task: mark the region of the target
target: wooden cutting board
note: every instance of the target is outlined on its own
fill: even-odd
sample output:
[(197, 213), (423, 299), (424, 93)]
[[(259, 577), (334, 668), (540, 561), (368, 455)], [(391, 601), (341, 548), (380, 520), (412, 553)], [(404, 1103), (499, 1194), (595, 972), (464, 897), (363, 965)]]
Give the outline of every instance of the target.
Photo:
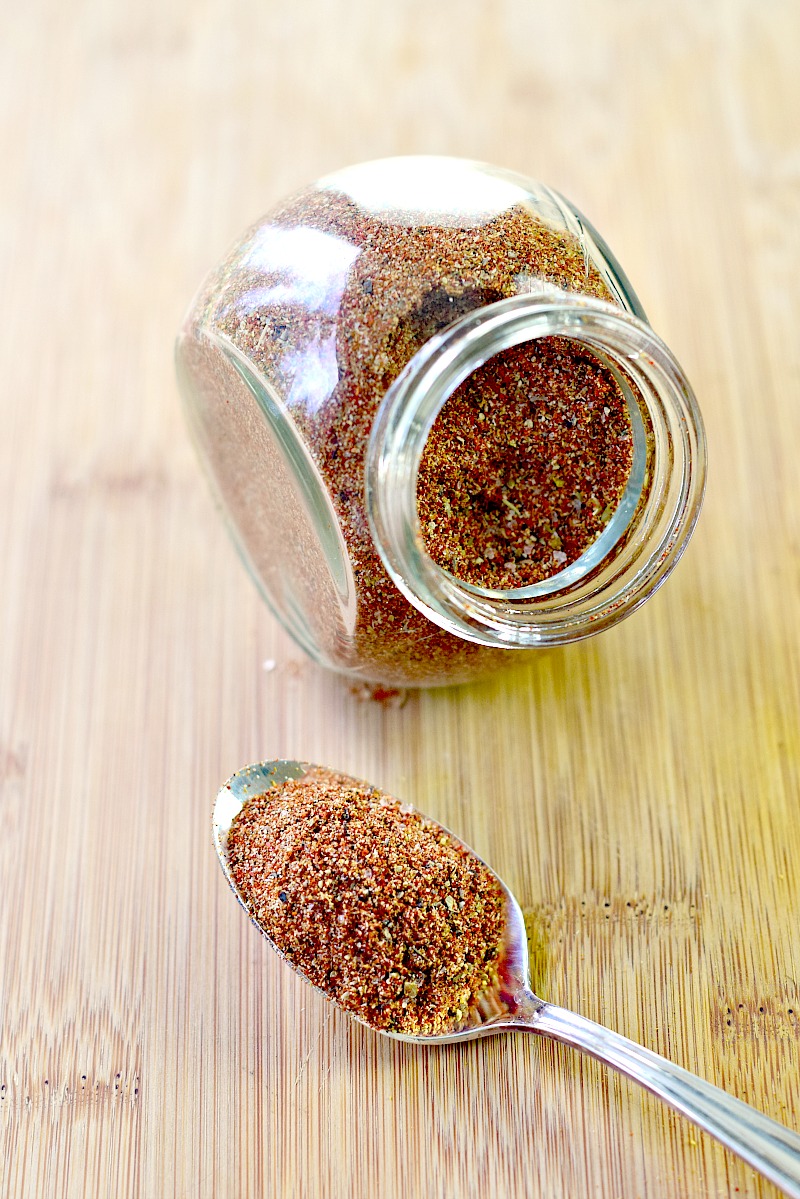
[[(451, 825), (503, 874), (527, 908), (537, 990), (654, 1048), (789, 1124), (800, 1125), (800, 501), (800, 290), (800, 9), (787, 2), (493, 4), (298, 0), (115, 5), (32, 0), (7, 16), (2, 41), (2, 391), (0, 395), (0, 1195), (8, 1196), (395, 1198), (765, 1196), (777, 1193), (691, 1126), (595, 1063), (529, 1036), (424, 1052), (375, 1037), (331, 1009), (276, 960), (230, 899), (211, 849), (209, 811), (218, 786), (235, 769), (260, 757), (306, 757), (373, 780)], [(374, 702), (305, 660), (263, 607), (226, 538), (187, 439), (173, 378), (171, 341), (194, 289), (234, 235), (291, 188), (348, 162), (412, 150), (483, 158), (549, 181), (587, 213), (617, 251), (657, 329), (681, 359), (704, 407), (711, 453), (708, 497), (694, 541), (670, 583), (627, 623), (593, 641), (531, 658), (495, 681)]]

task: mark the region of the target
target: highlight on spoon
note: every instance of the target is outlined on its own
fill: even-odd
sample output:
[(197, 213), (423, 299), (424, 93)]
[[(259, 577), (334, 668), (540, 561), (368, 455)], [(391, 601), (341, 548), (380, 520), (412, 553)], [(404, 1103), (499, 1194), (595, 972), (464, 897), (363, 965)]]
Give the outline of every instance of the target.
[(220, 791), (214, 808), (213, 835), (220, 862), (238, 901), (275, 950), (315, 988), (369, 1028), (406, 1040), (427, 1042), (477, 1036), (512, 1026), (536, 1001), (527, 989), (527, 948), (523, 917), (514, 897), (483, 861), (448, 829), (368, 783), (306, 762), (276, 761), (251, 765), (233, 775)]

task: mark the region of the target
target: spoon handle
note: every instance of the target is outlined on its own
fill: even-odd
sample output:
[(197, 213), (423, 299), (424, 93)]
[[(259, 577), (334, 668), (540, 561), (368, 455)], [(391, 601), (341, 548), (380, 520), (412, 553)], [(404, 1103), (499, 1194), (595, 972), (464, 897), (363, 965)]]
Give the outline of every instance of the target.
[(800, 1135), (697, 1076), (617, 1033), (565, 1009), (546, 1003), (529, 1019), (532, 1030), (589, 1054), (637, 1082), (710, 1134), (794, 1199), (800, 1199)]

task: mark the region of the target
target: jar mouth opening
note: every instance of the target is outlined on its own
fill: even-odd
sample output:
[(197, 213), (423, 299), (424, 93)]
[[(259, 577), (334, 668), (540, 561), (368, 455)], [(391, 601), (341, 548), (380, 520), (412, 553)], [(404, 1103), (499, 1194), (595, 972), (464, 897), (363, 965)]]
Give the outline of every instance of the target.
[[(453, 583), (475, 596), (503, 602), (534, 599), (560, 592), (587, 577), (614, 549), (626, 534), (642, 499), (648, 473), (649, 420), (646, 427), (641, 401), (636, 390), (617, 367), (598, 355), (598, 363), (610, 369), (624, 399), (632, 443), (631, 465), (626, 484), (606, 525), (573, 560), (535, 583), (517, 587), (495, 587), (477, 585), (440, 566)], [(427, 552), (423, 538), (422, 553), (437, 565), (436, 560)]]
[[(461, 637), (484, 644), (517, 647), (563, 643), (588, 636), (629, 614), (660, 585), (679, 559), (697, 519), (705, 482), (705, 440), (700, 414), (689, 383), (671, 352), (643, 320), (610, 304), (583, 295), (522, 295), (492, 303), (463, 317), (426, 343), (389, 388), (373, 423), (365, 464), (367, 507), (373, 540), (390, 577), (409, 601), (437, 625)], [(437, 415), (466, 378), (500, 352), (539, 338), (560, 337), (582, 345), (612, 371), (626, 399), (633, 441), (632, 468), (625, 488), (605, 528), (574, 560), (546, 578), (523, 587), (499, 590), (461, 579), (436, 562), (426, 548), (417, 511), (417, 487), (421, 458)]]

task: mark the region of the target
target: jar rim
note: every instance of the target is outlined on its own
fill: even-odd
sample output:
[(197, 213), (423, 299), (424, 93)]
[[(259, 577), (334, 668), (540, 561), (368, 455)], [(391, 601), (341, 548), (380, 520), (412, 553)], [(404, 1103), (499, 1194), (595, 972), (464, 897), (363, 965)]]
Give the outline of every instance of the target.
[[(388, 390), (374, 419), (365, 460), (366, 505), (372, 538), (386, 570), (405, 598), (437, 625), (469, 642), (510, 648), (563, 644), (593, 635), (631, 613), (660, 586), (679, 560), (699, 515), (706, 477), (706, 444), (702, 418), (692, 388), (675, 356), (644, 320), (600, 299), (553, 289), (544, 294), (516, 295), (474, 310), (431, 338), (414, 356)], [(647, 500), (637, 508), (626, 537), (604, 548), (603, 557), (583, 557), (542, 585), (501, 592), (472, 587), (438, 565), (425, 550), (417, 512), (417, 481), (422, 453), (438, 412), (465, 379), (496, 354), (525, 342), (553, 335), (569, 339), (600, 353), (633, 389), (649, 421), (653, 448)]]

